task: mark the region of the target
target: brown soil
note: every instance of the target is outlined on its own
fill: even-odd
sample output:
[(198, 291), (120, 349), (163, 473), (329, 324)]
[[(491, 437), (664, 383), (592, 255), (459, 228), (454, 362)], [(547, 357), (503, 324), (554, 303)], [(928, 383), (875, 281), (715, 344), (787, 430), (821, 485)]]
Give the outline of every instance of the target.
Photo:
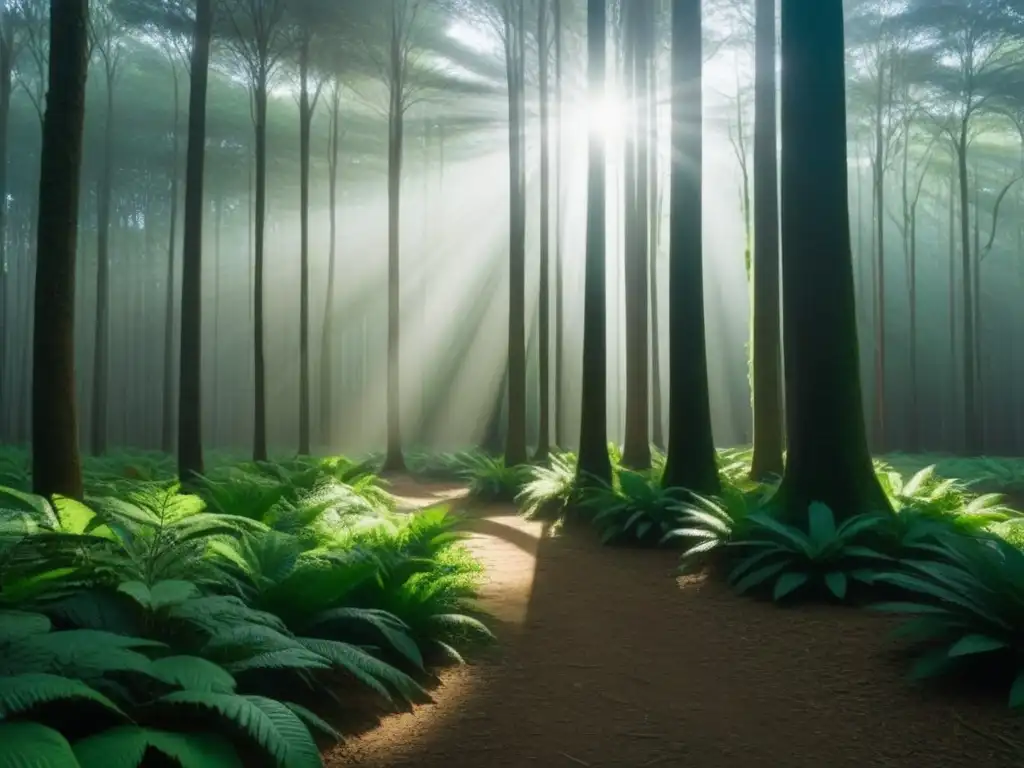
[[(894, 766), (944, 768), (1007, 768), (1024, 764), (1024, 728), (999, 701), (918, 689), (907, 683), (886, 636), (892, 622), (852, 608), (813, 606), (784, 609), (735, 596), (721, 584), (707, 580), (674, 581), (675, 553), (605, 548), (586, 534), (553, 535), (539, 524), (522, 521), (511, 507), (494, 506), (470, 513), (471, 547), (488, 569), (483, 601), (496, 617), (497, 647), (473, 665), (445, 672), (434, 705), (386, 718), (381, 726), (326, 754), (327, 766), (446, 768), (683, 768), (884, 768)], [(450, 486), (411, 486), (407, 481), (393, 490), (411, 502), (457, 497)]]

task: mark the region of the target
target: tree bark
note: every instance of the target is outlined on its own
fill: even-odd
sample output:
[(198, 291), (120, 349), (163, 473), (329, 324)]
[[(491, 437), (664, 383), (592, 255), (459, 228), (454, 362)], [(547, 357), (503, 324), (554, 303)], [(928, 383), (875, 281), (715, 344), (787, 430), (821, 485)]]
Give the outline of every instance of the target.
[(162, 410), (162, 428), (161, 447), (164, 453), (172, 454), (174, 445), (174, 306), (176, 301), (175, 288), (175, 269), (177, 246), (177, 227), (179, 196), (180, 152), (180, 101), (178, 68), (172, 60), (173, 89), (172, 162), (170, 172), (170, 213), (169, 238), (165, 292), (164, 348), (163, 364), (164, 368)]
[(32, 402), (32, 473), (34, 493), (48, 497), (58, 494), (81, 500), (83, 492), (75, 395), (75, 358), (74, 323), (77, 229), (79, 209), (79, 186), (89, 53), (87, 0), (65, 0), (53, 4), (50, 20), (50, 52), (46, 109), (43, 125), (38, 214), (37, 268), (35, 286), (33, 372), (34, 386)]
[(670, 395), (668, 448), (663, 483), (664, 487), (677, 487), (703, 494), (716, 494), (720, 488), (712, 430), (707, 367), (704, 306), (702, 214), (702, 71), (701, 4), (699, 0), (672, 0), (672, 67), (673, 71), (671, 205), (670, 213), (669, 340)]
[(255, 116), (255, 185), (253, 290), (254, 356), (254, 414), (253, 457), (255, 461), (266, 461), (268, 457), (266, 414), (266, 378), (264, 339), (264, 267), (267, 159), (266, 154), (268, 75), (266, 68), (262, 67), (254, 87)]
[(783, 481), (774, 500), (785, 518), (804, 522), (810, 502), (826, 503), (840, 520), (868, 510), (889, 508), (874, 472), (863, 419), (847, 191), (847, 157), (843, 7), (842, 0), (819, 0), (811, 5), (801, 0), (782, 0), (782, 39), (781, 96), (782, 132), (781, 194), (783, 275), (783, 330), (788, 452)]
[(299, 55), (300, 85), (300, 281), (300, 341), (299, 345), (300, 367), (299, 426), (299, 455), (310, 455), (310, 384), (309, 361), (309, 213), (310, 141), (312, 114), (309, 91), (309, 72), (310, 36), (306, 33), (301, 40)]
[(334, 440), (333, 409), (333, 376), (334, 354), (333, 344), (337, 243), (337, 185), (340, 137), (340, 112), (341, 88), (336, 82), (332, 89), (328, 152), (329, 236), (328, 269), (320, 361), (320, 407), (321, 441), (325, 447), (333, 447)]
[[(606, 191), (605, 140), (600, 126), (590, 126), (588, 141), (588, 164), (582, 377), (581, 400), (581, 423), (577, 483), (586, 484), (595, 481), (610, 482), (612, 471), (607, 442), (607, 405), (606, 276), (606, 242), (605, 219)], [(606, 0), (587, 0), (588, 96), (592, 103), (603, 99), (606, 75)]]
[(549, 69), (548, 0), (538, 0), (538, 37), (540, 93), (540, 257), (539, 316), (539, 394), (540, 400), (539, 435), (535, 459), (541, 462), (547, 458), (551, 441), (550, 352), (551, 329), (550, 324), (550, 204), (550, 168)]
[(208, 76), (213, 20), (212, 0), (199, 0), (196, 7), (196, 18), (190, 68), (191, 82), (190, 86), (185, 188), (182, 281), (178, 427), (178, 472), (183, 483), (193, 483), (203, 471), (201, 387), (202, 315), (202, 255), (203, 193), (206, 133), (206, 111)]
[(753, 339), (753, 404), (754, 432), (751, 476), (756, 480), (783, 475), (783, 407), (781, 385), (779, 250), (778, 158), (776, 96), (776, 0), (757, 0), (756, 16), (754, 162)]

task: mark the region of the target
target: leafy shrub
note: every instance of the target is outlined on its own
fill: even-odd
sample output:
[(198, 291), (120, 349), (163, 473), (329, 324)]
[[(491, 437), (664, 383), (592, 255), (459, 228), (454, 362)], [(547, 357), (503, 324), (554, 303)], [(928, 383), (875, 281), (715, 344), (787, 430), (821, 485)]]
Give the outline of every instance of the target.
[(765, 512), (754, 512), (747, 519), (748, 526), (742, 538), (732, 542), (731, 546), (750, 548), (755, 552), (743, 558), (729, 575), (729, 581), (740, 594), (772, 582), (772, 598), (778, 601), (799, 590), (809, 588), (822, 589), (839, 600), (846, 599), (850, 581), (872, 584), (879, 574), (879, 569), (889, 558), (883, 553), (864, 544), (870, 534), (884, 524), (885, 517), (875, 514), (864, 514), (850, 518), (837, 527), (832, 509), (822, 503), (814, 502), (809, 506), (807, 531), (783, 523)]
[(563, 516), (566, 510), (577, 498), (576, 478), (577, 468), (577, 459), (574, 453), (567, 452), (553, 452), (549, 457), (547, 465), (532, 466), (529, 470), (530, 479), (523, 486), (515, 500), (524, 516), (529, 519), (557, 520)]
[(972, 536), (945, 534), (935, 544), (925, 545), (931, 559), (903, 560), (903, 571), (880, 574), (876, 581), (896, 587), (911, 595), (908, 601), (883, 603), (872, 606), (875, 610), (905, 614), (913, 617), (901, 627), (899, 634), (911, 641), (916, 659), (912, 669), (912, 677), (924, 678), (948, 673), (970, 662), (988, 662), (1007, 674), (1010, 682), (1009, 704), (1014, 707), (1024, 707), (1024, 553), (1012, 545), (994, 536)]
[(643, 473), (620, 469), (611, 484), (602, 482), (589, 485), (581, 491), (579, 505), (587, 512), (600, 533), (602, 543), (617, 541), (629, 541), (645, 544), (658, 544), (672, 530), (676, 529), (681, 515), (680, 504), (691, 495), (682, 489), (663, 488)]
[(501, 502), (513, 502), (530, 479), (530, 467), (525, 465), (519, 466), (507, 466), (503, 457), (493, 457), (481, 452), (468, 452), (461, 455), (463, 466), (461, 473), (462, 479), (468, 482), (470, 496), (484, 501)]
[(759, 490), (744, 492), (735, 488), (725, 487), (720, 497), (706, 497), (693, 493), (680, 507), (679, 527), (673, 529), (664, 535), (662, 543), (679, 539), (689, 544), (689, 548), (681, 555), (681, 570), (685, 572), (694, 570), (703, 564), (712, 555), (723, 551), (725, 546), (742, 533), (751, 514), (762, 507), (765, 500), (765, 493)]

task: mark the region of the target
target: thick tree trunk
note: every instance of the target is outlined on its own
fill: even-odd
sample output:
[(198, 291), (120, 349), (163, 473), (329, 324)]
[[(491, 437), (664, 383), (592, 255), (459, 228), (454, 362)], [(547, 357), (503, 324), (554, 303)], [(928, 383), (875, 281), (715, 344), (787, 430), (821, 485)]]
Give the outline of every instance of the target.
[(58, 494), (81, 500), (83, 493), (75, 396), (75, 353), (74, 332), (75, 278), (80, 169), (81, 165), (89, 49), (87, 0), (64, 0), (53, 5), (50, 21), (50, 54), (46, 108), (43, 126), (38, 215), (38, 265), (35, 284), (33, 375), (35, 383), (32, 401), (32, 475), (34, 492), (47, 497)]
[(701, 4), (699, 0), (674, 0), (672, 7), (672, 66), (673, 74), (671, 207), (670, 211), (669, 340), (670, 395), (668, 448), (663, 483), (664, 487), (678, 487), (704, 494), (716, 494), (720, 487), (712, 429), (707, 368), (704, 305), (702, 214), (702, 71)]
[(754, 164), (753, 341), (753, 400), (754, 434), (751, 476), (758, 480), (783, 474), (783, 408), (781, 386), (779, 258), (779, 229), (777, 120), (776, 105), (776, 0), (758, 0), (756, 13)]
[[(612, 472), (607, 443), (607, 405), (606, 276), (605, 272), (606, 246), (605, 215), (606, 191), (605, 143), (601, 126), (592, 126), (589, 130), (586, 237), (580, 441), (578, 459), (578, 482), (610, 481)], [(587, 0), (588, 95), (592, 103), (601, 100), (604, 94), (606, 74), (606, 0)]]
[(972, 260), (967, 159), (968, 139), (968, 125), (966, 119), (962, 124), (957, 147), (957, 159), (959, 178), (959, 192), (962, 276), (963, 346), (962, 372), (964, 413), (964, 450), (969, 455), (976, 455), (981, 451), (975, 388), (976, 381), (975, 360), (975, 321), (972, 273)]
[(109, 249), (112, 191), (114, 128), (114, 76), (108, 69), (106, 81), (106, 118), (103, 142), (103, 158), (97, 188), (97, 255), (96, 304), (94, 350), (90, 449), (93, 455), (99, 456), (105, 453), (107, 445), (109, 354)]
[(858, 350), (847, 190), (847, 157), (843, 7), (841, 0), (820, 0), (809, 5), (802, 0), (782, 0), (782, 40), (781, 94), (782, 136), (781, 191), (783, 274), (783, 312), (788, 450), (784, 478), (775, 500), (787, 518), (805, 521), (809, 503), (817, 501), (828, 505), (840, 520), (873, 509), (887, 509), (887, 502), (874, 473), (865, 430), (858, 367)]
[(170, 212), (169, 239), (165, 289), (165, 317), (164, 321), (162, 423), (161, 449), (166, 453), (172, 453), (174, 446), (174, 325), (174, 307), (178, 297), (175, 291), (175, 270), (177, 245), (176, 241), (179, 198), (180, 150), (180, 102), (178, 70), (175, 64), (172, 69), (174, 96), (173, 94), (172, 159), (170, 171)]
[(203, 471), (201, 388), (202, 231), (204, 198), (203, 191), (206, 132), (206, 107), (209, 63), (213, 20), (213, 0), (199, 0), (196, 9), (196, 18), (190, 69), (191, 76), (186, 159), (182, 276), (182, 287), (178, 425), (178, 472), (183, 483), (193, 482)]

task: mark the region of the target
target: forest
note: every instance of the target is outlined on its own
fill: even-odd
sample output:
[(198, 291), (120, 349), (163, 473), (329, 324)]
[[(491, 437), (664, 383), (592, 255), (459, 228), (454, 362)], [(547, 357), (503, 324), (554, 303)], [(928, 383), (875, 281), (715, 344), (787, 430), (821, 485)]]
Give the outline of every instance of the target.
[(0, 0), (0, 768), (454, 766), (504, 768), (1019, 766), (1024, 764), (1024, 38), (1024, 0)]

